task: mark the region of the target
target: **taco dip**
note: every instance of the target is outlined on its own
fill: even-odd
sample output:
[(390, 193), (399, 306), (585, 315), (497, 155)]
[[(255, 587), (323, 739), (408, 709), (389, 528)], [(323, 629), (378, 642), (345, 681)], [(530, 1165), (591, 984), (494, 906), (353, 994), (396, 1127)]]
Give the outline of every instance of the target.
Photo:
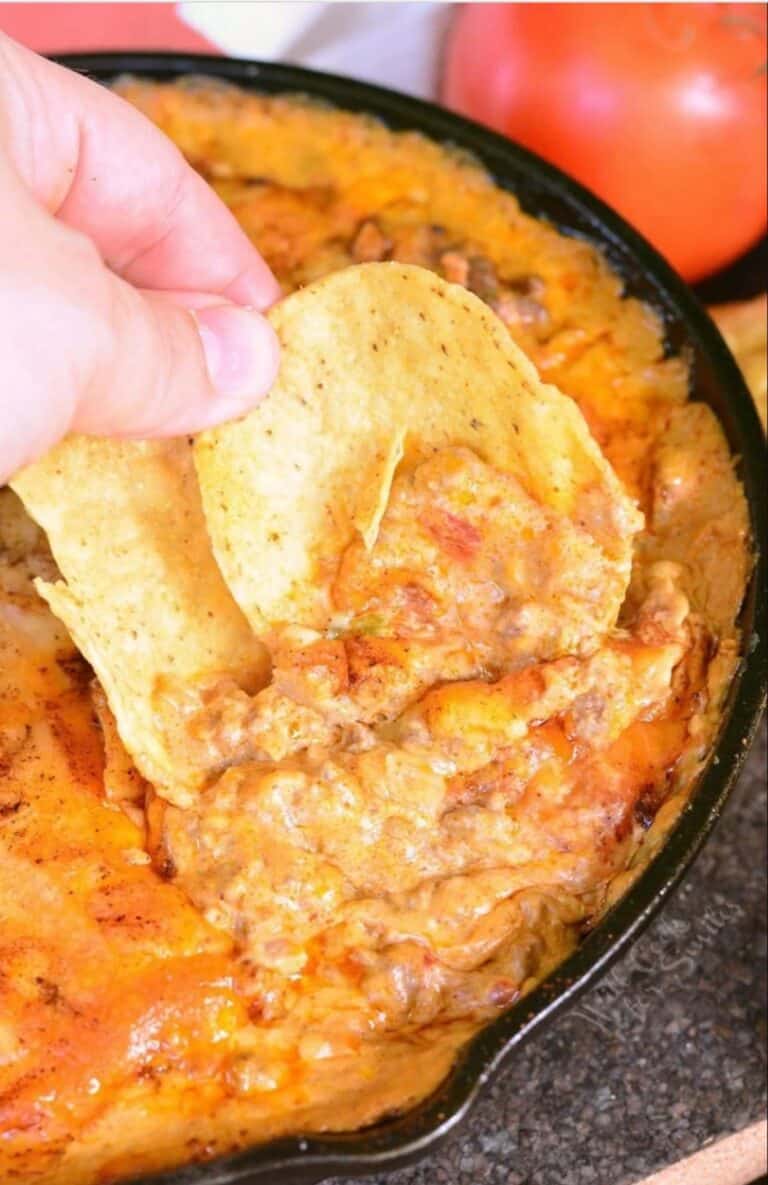
[(711, 752), (744, 647), (738, 619), (753, 566), (748, 505), (720, 424), (708, 405), (691, 401), (688, 357), (668, 348), (659, 314), (630, 296), (597, 247), (529, 214), (470, 157), (418, 134), (298, 97), (249, 94), (210, 83), (164, 84), (127, 78), (117, 88), (172, 138), (235, 213), (279, 278), (286, 296), (270, 313), (284, 352), (278, 384), (252, 415), (192, 439), (134, 444), (72, 437), (17, 476), (0, 498), (0, 760), (0, 1179), (61, 1185), (104, 1183), (220, 1156), (282, 1136), (355, 1130), (411, 1108), (437, 1088), (471, 1037), (528, 995), (577, 948), (662, 848)]

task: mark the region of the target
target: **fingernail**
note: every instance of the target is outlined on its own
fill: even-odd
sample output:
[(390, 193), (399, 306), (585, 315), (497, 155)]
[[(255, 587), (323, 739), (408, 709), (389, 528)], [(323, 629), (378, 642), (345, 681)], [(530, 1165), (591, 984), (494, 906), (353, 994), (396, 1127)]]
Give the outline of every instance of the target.
[(269, 391), (277, 372), (279, 351), (276, 335), (268, 322), (255, 310), (229, 305), (215, 305), (192, 312), (198, 328), (211, 381), (217, 393), (221, 398), (242, 403), (245, 408)]

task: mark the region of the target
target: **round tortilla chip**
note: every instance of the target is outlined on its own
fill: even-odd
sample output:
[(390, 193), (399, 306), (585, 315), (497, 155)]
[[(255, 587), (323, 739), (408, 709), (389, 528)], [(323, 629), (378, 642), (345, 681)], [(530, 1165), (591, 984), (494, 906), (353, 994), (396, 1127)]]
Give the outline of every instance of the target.
[(577, 404), (541, 380), (532, 364), (511, 339), (501, 321), (473, 294), (417, 266), (376, 262), (336, 272), (283, 300), (269, 315), (283, 345), (280, 375), (269, 396), (248, 417), (200, 434), (194, 450), (206, 518), (216, 558), (229, 587), (254, 629), (261, 634), (284, 622), (325, 629), (333, 612), (328, 588), (344, 551), (358, 533), (372, 547), (398, 461), (410, 466), (447, 446), (466, 445), (486, 462), (515, 475), (531, 497), (571, 519), (594, 539), (612, 571), (600, 603), (594, 606), (596, 631), (613, 626), (629, 579), (633, 538), (643, 520), (593, 439)]
[(118, 441), (72, 436), (15, 476), (13, 485), (33, 518), (45, 529), (63, 579), (54, 583), (36, 580), (37, 590), (64, 624), (98, 676), (115, 717), (121, 739), (142, 774), (178, 805), (188, 805), (217, 758), (190, 746), (185, 720), (198, 704), (197, 692), (211, 680), (229, 676), (253, 685), (266, 681), (269, 668), (265, 653), (229, 593), (211, 553), (189, 444), (186, 439), (145, 442)]

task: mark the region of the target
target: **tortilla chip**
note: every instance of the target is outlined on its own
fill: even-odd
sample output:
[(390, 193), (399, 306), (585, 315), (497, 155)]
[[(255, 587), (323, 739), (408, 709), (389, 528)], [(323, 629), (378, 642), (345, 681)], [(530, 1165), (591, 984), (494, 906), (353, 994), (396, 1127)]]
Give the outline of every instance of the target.
[(207, 522), (218, 563), (235, 598), (257, 632), (285, 622), (324, 629), (330, 618), (329, 583), (357, 527), (368, 541), (375, 537), (399, 451), (391, 443), (405, 438), (404, 465), (413, 464), (445, 446), (467, 445), (486, 461), (516, 475), (531, 496), (578, 522), (595, 540), (617, 574), (594, 614), (604, 629), (615, 622), (630, 572), (633, 536), (643, 521), (600, 451), (574, 401), (539, 380), (536, 369), (513, 342), (500, 320), (474, 295), (420, 267), (377, 262), (339, 271), (288, 297), (269, 314), (282, 343), (281, 375), (269, 396), (246, 418), (200, 434), (194, 448)]
[(360, 533), (367, 551), (371, 551), (376, 542), (381, 522), (387, 507), (396, 470), (404, 454), (405, 430), (398, 430), (392, 438), (388, 447), (379, 454), (372, 469), (367, 487), (362, 491), (353, 516), (353, 526)]
[(35, 583), (98, 675), (118, 724), (121, 738), (143, 776), (162, 788), (167, 798), (183, 806), (206, 775), (205, 761), (189, 754), (182, 727), (185, 715), (198, 705), (197, 693), (220, 675), (230, 675), (251, 687), (265, 680), (265, 654), (225, 586), (210, 550), (189, 443), (185, 440), (139, 443), (72, 437), (15, 477), (13, 484), (32, 516), (45, 530), (64, 581)]

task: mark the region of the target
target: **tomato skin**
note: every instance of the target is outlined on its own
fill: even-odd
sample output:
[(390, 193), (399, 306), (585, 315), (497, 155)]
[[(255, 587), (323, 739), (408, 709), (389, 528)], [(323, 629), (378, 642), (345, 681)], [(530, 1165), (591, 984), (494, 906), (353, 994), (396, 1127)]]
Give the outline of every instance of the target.
[(697, 280), (730, 262), (758, 238), (766, 225), (766, 10), (763, 4), (561, 4), (466, 4), (458, 13), (447, 46), (442, 96), (447, 105), (500, 131), (554, 163), (592, 189), (644, 233), (688, 280)]

